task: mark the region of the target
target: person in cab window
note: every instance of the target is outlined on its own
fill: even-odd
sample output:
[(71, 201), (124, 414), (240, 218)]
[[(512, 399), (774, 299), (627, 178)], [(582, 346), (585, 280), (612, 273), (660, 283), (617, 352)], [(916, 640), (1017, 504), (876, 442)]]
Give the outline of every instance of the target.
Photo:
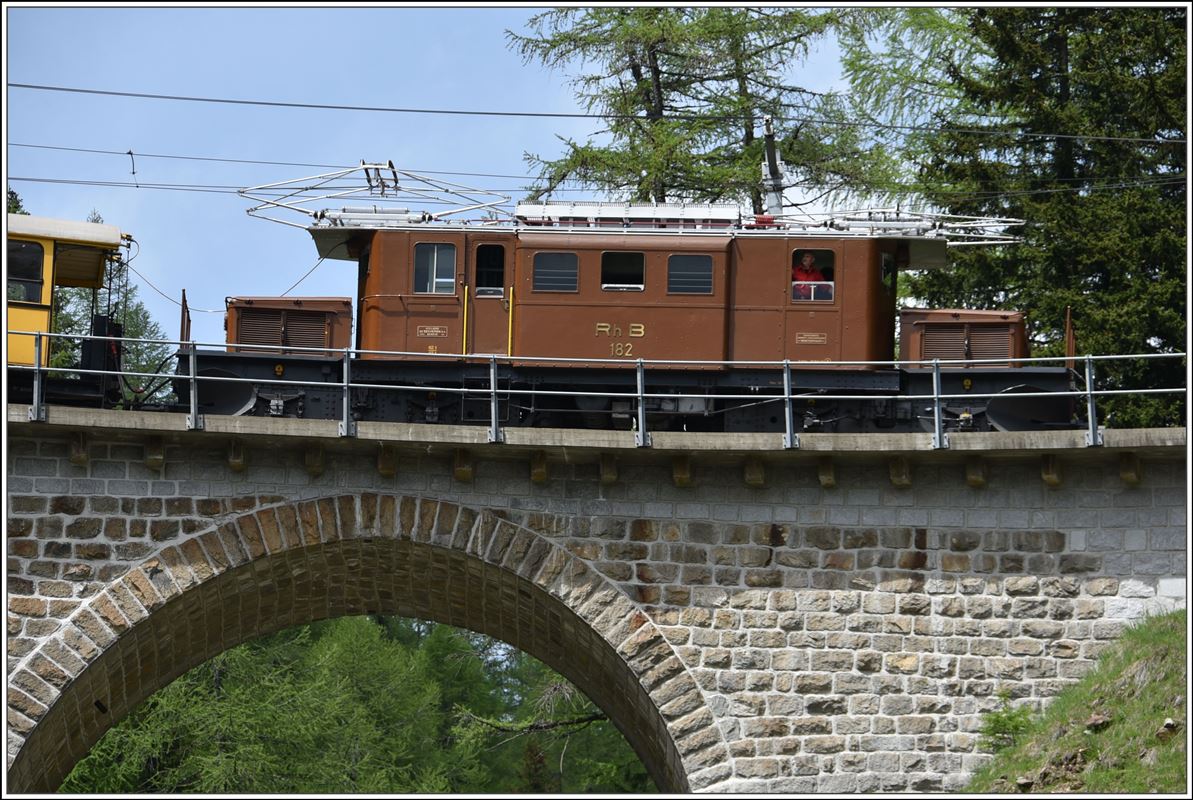
[(793, 300), (832, 300), (832, 286), (826, 282), (826, 278), (815, 262), (815, 255), (810, 251), (804, 251), (794, 265), (792, 270)]

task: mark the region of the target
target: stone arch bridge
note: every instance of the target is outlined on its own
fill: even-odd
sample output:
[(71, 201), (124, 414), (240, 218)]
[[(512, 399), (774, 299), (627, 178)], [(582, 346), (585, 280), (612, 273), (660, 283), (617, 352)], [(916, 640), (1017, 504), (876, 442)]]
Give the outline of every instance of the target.
[(976, 734), (999, 689), (1037, 707), (1082, 676), (1125, 626), (1149, 613), (1185, 605), (1185, 430), (1105, 431), (1103, 447), (1085, 447), (1082, 433), (952, 435), (949, 451), (932, 450), (929, 435), (805, 435), (798, 450), (783, 450), (781, 436), (656, 433), (652, 449), (635, 448), (632, 433), (510, 429), (503, 444), (488, 444), (476, 429), (365, 423), (351, 440), (323, 421), (208, 418), (206, 431), (189, 431), (172, 415), (51, 408), (46, 423), (29, 423), (26, 406), (9, 406), (7, 476), (8, 790), (50, 792), (108, 728), (170, 680), (232, 645), (286, 626), (344, 614), (384, 613), (434, 620), (490, 634), (535, 655), (573, 681), (611, 717), (664, 791), (765, 792), (952, 790), (986, 759)]

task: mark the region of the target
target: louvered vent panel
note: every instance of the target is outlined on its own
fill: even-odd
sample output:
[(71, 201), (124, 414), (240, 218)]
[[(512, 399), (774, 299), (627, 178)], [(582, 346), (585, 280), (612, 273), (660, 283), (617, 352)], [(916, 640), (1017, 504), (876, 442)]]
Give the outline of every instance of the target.
[(238, 331), (237, 342), (241, 344), (258, 344), (265, 345), (282, 343), (282, 311), (274, 309), (251, 309), (242, 307), (239, 311)]
[(919, 358), (928, 359), (962, 359), (966, 358), (965, 349), (965, 326), (961, 324), (933, 324), (924, 326), (922, 341), (922, 352)]
[(285, 335), (285, 344), (301, 347), (319, 347), (326, 346), (326, 315), (316, 312), (288, 311), (286, 316)]
[(1012, 337), (1010, 327), (1005, 324), (990, 325), (970, 324), (970, 346), (972, 357), (976, 359), (1001, 358), (1008, 358), (1012, 355), (1011, 350)]

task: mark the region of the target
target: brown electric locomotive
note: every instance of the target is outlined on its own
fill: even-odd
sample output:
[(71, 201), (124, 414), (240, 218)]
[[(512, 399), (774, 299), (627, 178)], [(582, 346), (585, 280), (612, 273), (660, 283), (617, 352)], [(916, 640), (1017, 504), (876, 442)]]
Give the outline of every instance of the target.
[[(723, 361), (872, 361), (893, 358), (896, 265), (908, 263), (909, 244), (892, 239), (813, 239), (781, 233), (744, 237), (711, 230), (665, 233), (588, 231), (569, 224), (549, 229), (542, 225), (509, 232), (458, 230), (377, 231), (359, 245), (360, 281), (358, 347), (366, 350), (569, 359)], [(819, 281), (792, 281), (793, 267), (805, 254), (813, 254), (821, 270)], [(316, 241), (331, 239), (324, 231), (316, 231)], [(320, 254), (342, 249), (339, 240)]]
[[(872, 214), (842, 223), (792, 225), (766, 216), (742, 217), (736, 205), (549, 203), (519, 205), (512, 223), (443, 222), (421, 215), (375, 207), (319, 212), (307, 227), (321, 256), (357, 265), (355, 352), (342, 351), (346, 298), (229, 298), (228, 352), (196, 352), (201, 412), (341, 418), (343, 369), (351, 367), (351, 418), (376, 421), (489, 423), (496, 407), (503, 425), (631, 427), (644, 411), (652, 429), (783, 431), (786, 384), (794, 398), (797, 431), (928, 430), (934, 380), (945, 395), (945, 429), (1013, 429), (1069, 425), (1071, 414), (1067, 401), (1047, 403), (1015, 395), (1070, 388), (1064, 368), (1026, 367), (1014, 360), (1027, 357), (1023, 315), (999, 311), (903, 310), (903, 357), (904, 365), (883, 364), (896, 358), (896, 286), (898, 270), (945, 266), (948, 239), (929, 227), (909, 225), (902, 214)], [(302, 315), (305, 349), (282, 337), (281, 317)], [(259, 379), (259, 383), (212, 380), (221, 376)], [(957, 359), (987, 359), (987, 364), (948, 364)]]

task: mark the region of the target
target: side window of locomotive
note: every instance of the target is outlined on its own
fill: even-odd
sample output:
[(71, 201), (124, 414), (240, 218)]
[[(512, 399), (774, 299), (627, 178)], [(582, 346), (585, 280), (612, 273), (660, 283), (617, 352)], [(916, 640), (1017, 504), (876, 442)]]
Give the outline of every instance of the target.
[(642, 291), (644, 287), (645, 254), (641, 252), (603, 252), (601, 263), (601, 286), (604, 291)]
[(483, 244), (477, 247), (476, 254), (476, 297), (503, 297), (505, 250), (503, 245)]
[(809, 301), (833, 301), (835, 294), (835, 264), (833, 251), (820, 249), (797, 249), (793, 252), (791, 270), (792, 300), (796, 302)]
[(549, 292), (576, 292), (578, 288), (578, 257), (576, 253), (568, 252), (539, 252), (534, 254), (533, 265), (533, 290)]
[(455, 288), (455, 245), (448, 243), (417, 243), (415, 249), (414, 292), (419, 293), (454, 294)]
[(688, 294), (711, 295), (713, 291), (713, 261), (711, 255), (687, 254), (675, 254), (668, 257), (667, 292), (671, 294)]
[(43, 278), (43, 257), (44, 253), (41, 243), (9, 239), (8, 246), (7, 300), (21, 302), (40, 303), (42, 298)]

